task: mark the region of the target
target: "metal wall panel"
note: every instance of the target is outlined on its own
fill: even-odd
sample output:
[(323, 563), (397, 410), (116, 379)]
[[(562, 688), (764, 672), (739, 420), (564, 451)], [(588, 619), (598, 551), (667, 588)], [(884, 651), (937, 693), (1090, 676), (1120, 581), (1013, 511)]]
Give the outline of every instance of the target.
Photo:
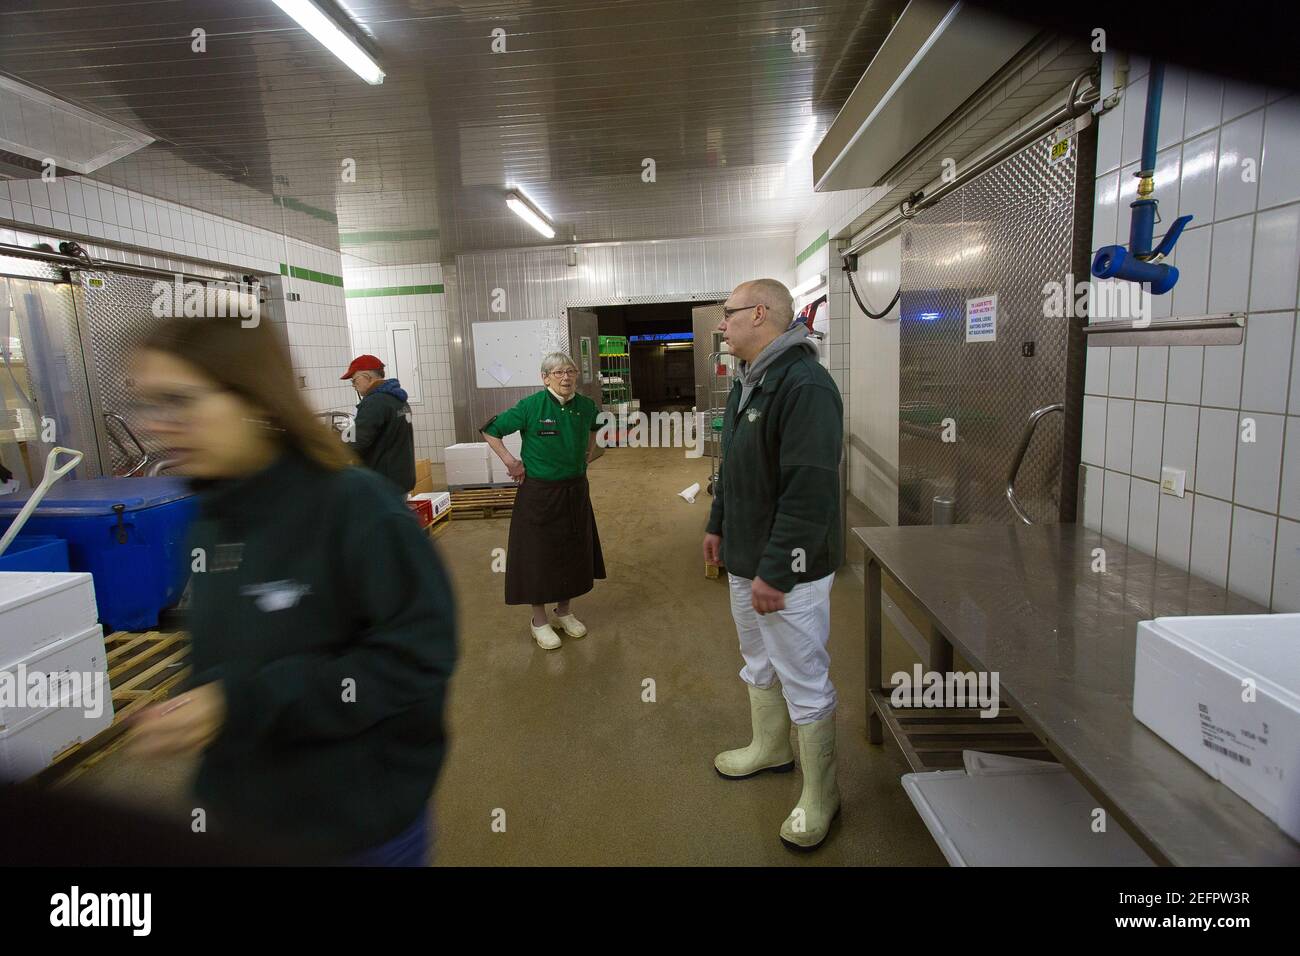
[[(1065, 399), (1067, 320), (1043, 318), (1044, 282), (1064, 282), (1071, 264), (1076, 169), (1073, 157), (1049, 167), (1045, 144), (1036, 143), (917, 215), (902, 231), (900, 358), (900, 524), (929, 524), (934, 495), (954, 495), (958, 523), (1003, 523), (1017, 520), (1004, 496), (1005, 479), (1032, 410)], [(1062, 417), (1053, 413), (1040, 422), (1015, 483), (1017, 496), (1036, 523), (1058, 521), (1062, 443)], [(998, 294), (996, 342), (965, 342), (966, 299)], [(943, 442), (944, 420), (956, 422), (956, 442)], [(1021, 354), (1026, 342), (1035, 344), (1032, 358)]]

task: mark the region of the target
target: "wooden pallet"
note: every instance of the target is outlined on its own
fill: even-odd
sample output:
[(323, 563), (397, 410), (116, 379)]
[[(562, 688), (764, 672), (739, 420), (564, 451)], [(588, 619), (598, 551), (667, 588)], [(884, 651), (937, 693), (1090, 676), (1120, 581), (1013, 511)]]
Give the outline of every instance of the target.
[(437, 539), (446, 529), (450, 525), (451, 517), (451, 509), (449, 507), (434, 517), (433, 521), (428, 525), (424, 529), (429, 536), (431, 540)]
[(491, 518), (508, 517), (512, 512), (518, 487), (507, 488), (490, 488), (455, 490), (451, 491), (451, 504), (450, 511), (453, 519), (472, 518)]
[(141, 633), (115, 632), (105, 637), (106, 663), (114, 713), (112, 724), (93, 738), (71, 746), (56, 756), (52, 764), (37, 776), (37, 783), (62, 785), (76, 778), (123, 745), (128, 722), (137, 713), (152, 704), (170, 697), (189, 674), (189, 639), (187, 633), (150, 631)]

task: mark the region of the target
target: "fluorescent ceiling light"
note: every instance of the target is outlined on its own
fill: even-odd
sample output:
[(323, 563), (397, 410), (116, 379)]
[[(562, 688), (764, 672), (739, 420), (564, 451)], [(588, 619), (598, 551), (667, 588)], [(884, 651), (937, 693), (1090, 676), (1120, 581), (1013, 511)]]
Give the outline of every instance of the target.
[(507, 196), (506, 203), (508, 208), (546, 238), (554, 238), (555, 230), (548, 217), (517, 190), (512, 190)]
[(273, 0), (277, 6), (290, 16), (305, 30), (369, 84), (375, 85), (382, 84), (385, 74), (376, 61), (329, 16), (309, 0)]
[(795, 286), (790, 290), (792, 297), (796, 297), (812, 291), (824, 284), (826, 280), (824, 274), (818, 273)]

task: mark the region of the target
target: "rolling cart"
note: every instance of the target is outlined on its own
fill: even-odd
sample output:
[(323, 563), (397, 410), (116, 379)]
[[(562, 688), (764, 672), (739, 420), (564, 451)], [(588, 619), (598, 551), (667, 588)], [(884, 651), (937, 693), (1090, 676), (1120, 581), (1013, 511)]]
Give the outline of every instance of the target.
[(710, 372), (708, 395), (708, 406), (703, 413), (710, 453), (711, 470), (706, 490), (711, 496), (714, 492), (714, 486), (719, 477), (722, 460), (722, 437), (726, 406), (733, 380), (731, 353), (718, 351), (709, 354)]

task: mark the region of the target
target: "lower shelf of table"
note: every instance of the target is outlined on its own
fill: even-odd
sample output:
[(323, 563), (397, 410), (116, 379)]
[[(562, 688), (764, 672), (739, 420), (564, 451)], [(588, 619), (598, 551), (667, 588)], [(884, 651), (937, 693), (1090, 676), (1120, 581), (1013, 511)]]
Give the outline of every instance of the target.
[(900, 748), (912, 771), (919, 772), (963, 768), (962, 751), (969, 750), (1053, 762), (1057, 759), (1012, 710), (1002, 705), (995, 717), (982, 717), (978, 708), (937, 708), (897, 707), (891, 703), (891, 689), (879, 689), (869, 693), (873, 712), (879, 714), (884, 726)]

